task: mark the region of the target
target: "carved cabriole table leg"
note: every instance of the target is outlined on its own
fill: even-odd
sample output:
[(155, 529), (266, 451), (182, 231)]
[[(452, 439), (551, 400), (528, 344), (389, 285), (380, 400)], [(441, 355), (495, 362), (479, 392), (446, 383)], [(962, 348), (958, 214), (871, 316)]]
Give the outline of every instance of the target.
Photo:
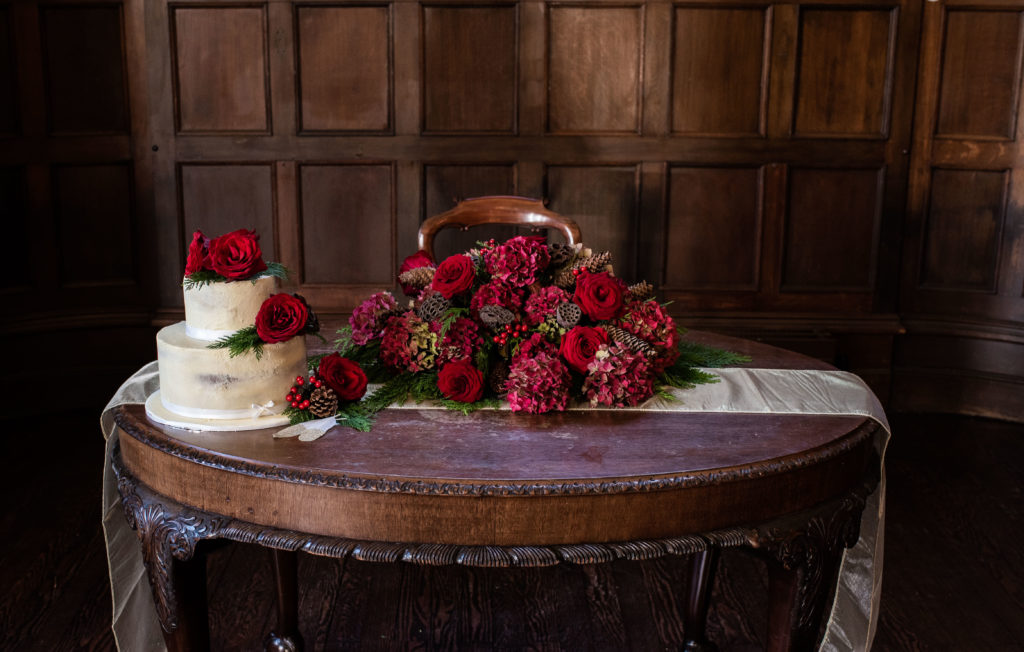
[(202, 540), (216, 537), (226, 518), (199, 513), (166, 500), (151, 492), (123, 470), (115, 447), (114, 468), (126, 518), (130, 527), (136, 531), (141, 544), (143, 558), (152, 590), (157, 614), (169, 651), (209, 649), (209, 634), (206, 592), (206, 559), (201, 550), (197, 555), (197, 545)]
[(718, 648), (706, 639), (706, 626), (711, 590), (718, 561), (719, 549), (716, 545), (694, 554), (691, 560), (686, 598), (684, 602), (684, 632), (685, 640), (683, 648), (684, 652), (714, 652)]
[(272, 556), (275, 582), (277, 607), (277, 622), (274, 629), (268, 635), (264, 642), (264, 649), (268, 652), (301, 652), (304, 646), (298, 627), (298, 592), (297, 569), (297, 552), (275, 549), (270, 551)]
[(858, 491), (808, 517), (806, 512), (762, 528), (755, 529), (750, 540), (767, 561), (769, 573), (769, 598), (768, 651), (816, 650), (823, 619), (833, 594), (844, 550), (854, 545), (858, 539), (861, 516), (865, 503), (866, 491)]

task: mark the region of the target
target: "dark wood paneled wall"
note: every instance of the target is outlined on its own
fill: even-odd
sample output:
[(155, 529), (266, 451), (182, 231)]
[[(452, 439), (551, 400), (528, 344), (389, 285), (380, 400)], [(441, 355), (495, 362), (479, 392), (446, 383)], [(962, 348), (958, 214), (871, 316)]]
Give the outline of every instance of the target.
[[(476, 1), (294, 2), (123, 0), (107, 2), (0, 2), (0, 193), (15, 236), (33, 243), (14, 255), (28, 273), (6, 278), (0, 290), (24, 303), (9, 322), (25, 331), (45, 313), (57, 321), (87, 317), (122, 325), (179, 318), (183, 250), (193, 228), (215, 233), (246, 225), (260, 230), (268, 255), (289, 265), (302, 292), (323, 312), (345, 313), (374, 288), (392, 287), (396, 264), (413, 249), (418, 221), (475, 194), (518, 194), (545, 198), (553, 209), (576, 217), (589, 244), (614, 251), (620, 275), (653, 280), (685, 324), (763, 338), (816, 354), (859, 372), (886, 395), (895, 357), (898, 405), (934, 408), (937, 387), (950, 378), (1000, 387), (1011, 401), (1022, 372), (997, 369), (999, 360), (1019, 360), (1024, 346), (1024, 221), (1018, 198), (1022, 8), (1019, 0), (926, 3), (916, 0), (772, 3), (764, 0), (525, 2)], [(438, 244), (447, 252), (462, 248), (476, 236), (454, 233)], [(970, 410), (971, 399), (945, 409)], [(955, 361), (952, 342), (966, 347)]]

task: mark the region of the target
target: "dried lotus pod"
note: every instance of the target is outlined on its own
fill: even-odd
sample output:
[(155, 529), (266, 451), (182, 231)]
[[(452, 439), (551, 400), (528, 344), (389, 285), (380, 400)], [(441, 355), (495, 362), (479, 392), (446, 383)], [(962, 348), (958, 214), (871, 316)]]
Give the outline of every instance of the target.
[(559, 326), (568, 330), (577, 325), (582, 316), (582, 311), (580, 307), (572, 302), (563, 302), (557, 306), (555, 313), (556, 321)]
[(609, 325), (602, 327), (615, 342), (633, 351), (646, 356), (650, 356), (656, 354), (656, 349), (650, 343), (622, 328)]
[(417, 312), (418, 316), (423, 320), (428, 322), (441, 320), (450, 307), (450, 301), (439, 293), (433, 293), (424, 299), (423, 303), (418, 307)]
[(641, 281), (641, 282), (628, 287), (628, 291), (631, 296), (638, 300), (643, 301), (653, 298), (654, 294), (654, 287), (646, 281)]
[(487, 380), (489, 388), (496, 394), (500, 395), (506, 393), (506, 389), (505, 385), (509, 374), (509, 365), (503, 360), (499, 360), (491, 366)]
[(490, 304), (483, 306), (479, 309), (480, 320), (486, 325), (491, 328), (498, 328), (513, 322), (515, 318), (514, 313), (503, 306)]
[(337, 413), (339, 400), (335, 392), (329, 387), (325, 385), (314, 390), (309, 398), (310, 402), (309, 411), (314, 416), (322, 418), (331, 416)]
[(425, 289), (431, 284), (434, 274), (434, 268), (427, 266), (422, 266), (407, 271), (400, 274), (398, 278), (401, 283), (419, 290)]
[(550, 259), (550, 266), (557, 267), (567, 264), (575, 256), (576, 250), (573, 245), (558, 243), (552, 243), (547, 245)]

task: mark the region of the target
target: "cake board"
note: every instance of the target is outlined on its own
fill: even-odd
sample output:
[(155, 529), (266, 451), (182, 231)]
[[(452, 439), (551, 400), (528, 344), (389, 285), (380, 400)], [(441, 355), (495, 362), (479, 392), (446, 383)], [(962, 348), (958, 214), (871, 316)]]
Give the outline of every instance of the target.
[(180, 415), (169, 410), (165, 407), (160, 399), (160, 390), (156, 390), (147, 399), (145, 403), (145, 409), (148, 418), (157, 423), (171, 427), (194, 431), (219, 431), (223, 432), (252, 430), (281, 427), (289, 425), (289, 418), (284, 415), (267, 415), (253, 418), (235, 419), (210, 419), (194, 418)]

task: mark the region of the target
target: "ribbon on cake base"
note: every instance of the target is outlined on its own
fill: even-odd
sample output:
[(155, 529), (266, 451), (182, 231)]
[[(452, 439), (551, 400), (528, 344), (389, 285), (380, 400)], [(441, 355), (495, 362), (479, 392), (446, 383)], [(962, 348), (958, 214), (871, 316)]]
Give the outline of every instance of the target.
[[(880, 423), (883, 434), (876, 443), (883, 464), (879, 486), (866, 502), (857, 544), (844, 552), (835, 596), (820, 650), (831, 652), (860, 651), (871, 647), (877, 624), (882, 574), (885, 504), (885, 453), (890, 436), (888, 422), (876, 397), (858, 376), (842, 371), (726, 368), (706, 370), (718, 377), (720, 381), (674, 392), (676, 401), (654, 398), (638, 408), (604, 408), (666, 411), (854, 415), (866, 416)], [(160, 386), (156, 361), (145, 366), (124, 383), (102, 412), (101, 427), (107, 440), (103, 493), (103, 522), (110, 572), (113, 606), (112, 626), (118, 647), (123, 650), (166, 650), (150, 592), (137, 538), (126, 522), (109, 460), (115, 427), (111, 410), (122, 404), (141, 404)], [(277, 437), (296, 427), (294, 434), (312, 441), (333, 427), (333, 416), (279, 431)], [(439, 409), (443, 407), (411, 402), (393, 408), (410, 409)], [(571, 409), (597, 410), (584, 403)]]

